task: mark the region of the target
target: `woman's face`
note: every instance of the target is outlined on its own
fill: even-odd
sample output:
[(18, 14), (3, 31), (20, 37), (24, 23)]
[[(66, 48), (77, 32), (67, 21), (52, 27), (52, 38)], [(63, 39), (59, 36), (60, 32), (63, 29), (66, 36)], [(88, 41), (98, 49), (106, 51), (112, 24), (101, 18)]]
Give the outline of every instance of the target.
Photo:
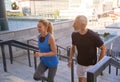
[(42, 24), (44, 23), (39, 22), (37, 26), (39, 34), (40, 33), (44, 33), (46, 31), (46, 27)]

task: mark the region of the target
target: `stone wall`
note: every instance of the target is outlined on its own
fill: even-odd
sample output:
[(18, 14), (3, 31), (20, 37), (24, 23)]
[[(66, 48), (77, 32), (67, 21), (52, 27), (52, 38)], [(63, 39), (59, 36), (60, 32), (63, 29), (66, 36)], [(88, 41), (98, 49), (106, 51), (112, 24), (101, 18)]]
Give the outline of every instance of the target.
[[(11, 40), (12, 39), (17, 40), (23, 42), (25, 42), (30, 39), (37, 39), (38, 31), (37, 33), (37, 28), (35, 27), (31, 28), (22, 30), (14, 31), (8, 31), (0, 32), (0, 40)], [(71, 33), (66, 31), (73, 28), (71, 28), (73, 21), (64, 21), (62, 22), (58, 22), (53, 24), (54, 26), (54, 31), (55, 33), (54, 34), (56, 42), (61, 43), (62, 38), (60, 37), (63, 37), (65, 33), (69, 34)], [(19, 56), (19, 52), (20, 54), (22, 50), (23, 53), (27, 51), (23, 51), (22, 49), (15, 48), (13, 47), (14, 54), (12, 55), (17, 56)], [(7, 51), (4, 53), (8, 54), (5, 56), (9, 57), (8, 47), (6, 45), (5, 47), (5, 51)], [(1, 54), (0, 52), (0, 56), (1, 58)], [(0, 51), (1, 53), (1, 48)]]

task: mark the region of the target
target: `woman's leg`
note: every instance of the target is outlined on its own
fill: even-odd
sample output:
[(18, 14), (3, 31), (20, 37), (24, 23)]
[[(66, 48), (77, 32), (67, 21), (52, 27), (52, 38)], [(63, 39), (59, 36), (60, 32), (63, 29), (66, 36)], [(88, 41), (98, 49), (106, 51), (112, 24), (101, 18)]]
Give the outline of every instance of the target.
[(49, 68), (48, 73), (48, 82), (54, 82), (55, 74), (56, 76), (57, 67), (58, 66), (51, 68)]
[(33, 77), (35, 81), (36, 80), (41, 80), (46, 79), (44, 75), (44, 73), (47, 69), (47, 67), (41, 62), (40, 62), (35, 72)]

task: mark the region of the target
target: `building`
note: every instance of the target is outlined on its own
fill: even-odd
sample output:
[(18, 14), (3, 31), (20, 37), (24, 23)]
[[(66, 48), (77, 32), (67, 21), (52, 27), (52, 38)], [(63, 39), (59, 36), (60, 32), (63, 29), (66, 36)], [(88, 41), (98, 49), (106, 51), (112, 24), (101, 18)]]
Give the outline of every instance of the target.
[[(86, 0), (5, 0), (7, 5), (6, 7), (8, 11), (9, 10), (11, 9), (10, 6), (11, 2), (16, 1), (19, 7), (19, 10), (23, 12), (24, 15), (41, 16), (45, 15), (47, 16), (51, 16), (55, 14), (56, 14), (56, 11), (60, 17), (67, 18), (73, 18), (77, 15), (83, 14), (87, 16), (102, 14), (103, 13), (119, 6), (120, 4), (120, 0), (103, 0), (101, 3), (101, 0), (88, 0), (90, 1)], [(99, 9), (99, 13), (98, 11)]]
[(31, 16), (32, 15), (36, 15), (49, 14), (53, 14), (54, 11), (57, 10), (67, 9), (69, 4), (67, 3), (69, 3), (68, 0), (30, 0)]

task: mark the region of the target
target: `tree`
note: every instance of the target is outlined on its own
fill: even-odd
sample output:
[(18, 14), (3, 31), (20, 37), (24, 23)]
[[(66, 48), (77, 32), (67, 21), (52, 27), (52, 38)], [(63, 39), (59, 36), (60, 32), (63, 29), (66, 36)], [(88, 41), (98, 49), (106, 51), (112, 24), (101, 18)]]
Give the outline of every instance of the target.
[(14, 2), (10, 5), (12, 6), (12, 10), (18, 10), (19, 8), (19, 7), (16, 2)]
[(57, 9), (55, 9), (53, 13), (54, 13), (54, 18), (57, 19), (59, 15), (59, 10)]

